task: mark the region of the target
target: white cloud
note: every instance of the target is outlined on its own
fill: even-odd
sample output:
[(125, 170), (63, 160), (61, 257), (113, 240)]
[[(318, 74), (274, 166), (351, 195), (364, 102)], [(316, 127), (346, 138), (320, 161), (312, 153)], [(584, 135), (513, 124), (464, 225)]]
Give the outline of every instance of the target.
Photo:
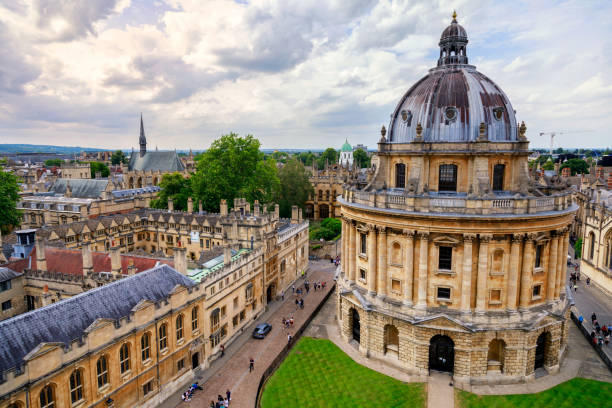
[(0, 4), (0, 141), (5, 142), (70, 144), (126, 148), (137, 143), (139, 112), (143, 112), (150, 142), (162, 148), (206, 148), (218, 135), (232, 131), (255, 134), (265, 147), (322, 148), (341, 144), (346, 139), (374, 147), (380, 129), (405, 91), (436, 64), (439, 37), (455, 7), (469, 35), (468, 55), (479, 70), (496, 81), (509, 96), (520, 120), (526, 120), (533, 145), (543, 146), (547, 143), (536, 136), (540, 130), (593, 130), (579, 138), (558, 138), (559, 143), (583, 147), (609, 144), (605, 123), (611, 113), (612, 97), (610, 25), (605, 21), (611, 7), (575, 1), (554, 2), (440, 1), (373, 1), (265, 0), (245, 2), (226, 0), (167, 0), (163, 2), (116, 0), (30, 0), (20, 3)]

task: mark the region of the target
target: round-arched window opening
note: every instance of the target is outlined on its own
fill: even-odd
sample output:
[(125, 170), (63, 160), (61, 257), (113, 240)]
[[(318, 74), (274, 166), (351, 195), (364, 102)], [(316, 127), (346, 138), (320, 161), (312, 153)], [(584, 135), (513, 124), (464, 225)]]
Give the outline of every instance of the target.
[(493, 115), (495, 119), (499, 121), (502, 120), (504, 111), (504, 108), (502, 107), (498, 107), (493, 109)]
[(452, 121), (456, 120), (457, 116), (457, 109), (454, 107), (447, 107), (445, 110), (445, 119), (448, 121)]
[(412, 114), (410, 110), (402, 110), (401, 113), (402, 120), (410, 126), (411, 121), (412, 117)]

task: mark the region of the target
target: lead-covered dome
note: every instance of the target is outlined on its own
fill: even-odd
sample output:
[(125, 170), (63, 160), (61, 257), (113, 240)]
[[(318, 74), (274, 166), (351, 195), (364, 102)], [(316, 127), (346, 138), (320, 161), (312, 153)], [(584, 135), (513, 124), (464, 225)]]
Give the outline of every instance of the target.
[(443, 31), (440, 41), (440, 56), (437, 67), (430, 70), (429, 74), (412, 86), (401, 99), (391, 117), (388, 141), (394, 143), (406, 143), (417, 139), (417, 128), (420, 123), (421, 140), (427, 142), (464, 142), (477, 140), (482, 131), (489, 141), (517, 141), (517, 129), (514, 111), (505, 93), (490, 79), (468, 64), (466, 48), (468, 42), (466, 30), (458, 24), (454, 13), (452, 23)]

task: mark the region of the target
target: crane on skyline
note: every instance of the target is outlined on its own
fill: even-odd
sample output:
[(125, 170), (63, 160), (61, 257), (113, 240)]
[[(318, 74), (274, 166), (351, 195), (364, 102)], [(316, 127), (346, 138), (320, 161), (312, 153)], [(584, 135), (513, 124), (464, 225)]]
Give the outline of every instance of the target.
[(591, 132), (590, 130), (586, 130), (584, 131), (559, 131), (545, 132), (541, 132), (540, 131), (539, 136), (544, 136), (549, 135), (550, 137), (550, 156), (552, 157), (553, 153), (554, 139), (556, 135), (568, 134), (577, 133), (584, 133)]

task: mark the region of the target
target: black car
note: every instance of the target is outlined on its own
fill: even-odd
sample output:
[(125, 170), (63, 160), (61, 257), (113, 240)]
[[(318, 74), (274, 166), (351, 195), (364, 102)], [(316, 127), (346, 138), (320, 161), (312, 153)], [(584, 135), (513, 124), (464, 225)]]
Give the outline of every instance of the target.
[(263, 323), (258, 325), (254, 328), (253, 334), (253, 338), (260, 339), (262, 339), (271, 331), (272, 327), (269, 323)]

